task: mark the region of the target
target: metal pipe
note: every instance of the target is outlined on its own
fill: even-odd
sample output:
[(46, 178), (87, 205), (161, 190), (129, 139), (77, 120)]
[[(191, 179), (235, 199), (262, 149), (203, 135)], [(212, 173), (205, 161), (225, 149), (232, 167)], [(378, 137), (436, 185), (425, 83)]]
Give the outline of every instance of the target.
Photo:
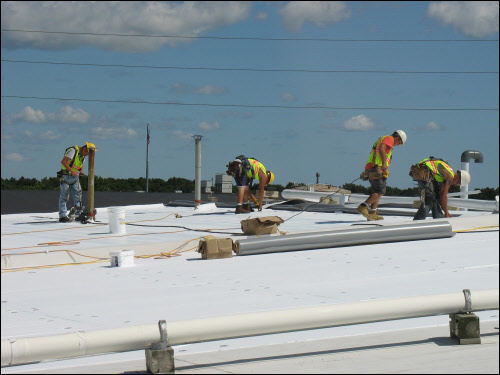
[[(498, 211), (497, 206), (495, 201), (475, 199), (471, 200), (453, 197), (455, 193), (448, 194), (448, 204), (452, 206), (491, 212)], [(332, 195), (327, 192), (316, 192), (302, 191), (290, 189), (286, 189), (281, 192), (282, 198), (288, 200), (297, 199), (301, 199), (313, 202), (319, 202), (321, 198), (330, 195), (335, 199), (338, 199), (340, 205), (343, 203), (343, 194), (338, 194)], [(379, 205), (392, 203), (393, 204), (413, 204), (413, 202), (420, 199), (419, 197), (391, 196), (382, 196), (379, 201)], [(358, 194), (352, 194), (348, 196), (348, 204), (358, 204), (364, 201), (368, 198), (368, 195)]]
[(279, 236), (262, 236), (235, 241), (235, 252), (239, 255), (248, 255), (279, 252), (318, 249), (345, 246), (404, 241), (441, 238), (451, 237), (455, 235), (452, 231), (451, 223), (445, 221), (429, 222), (398, 225), (356, 228), (340, 229), (329, 231), (304, 233)]
[[(469, 162), (472, 158), (476, 163), (482, 163), (483, 161), (483, 156), (481, 152), (472, 150), (467, 150), (462, 153), (461, 158), (461, 169), (466, 171), (469, 172)], [(461, 197), (464, 199), (468, 199), (468, 194), (469, 186), (468, 184), (460, 187)]]
[(472, 150), (466, 150), (468, 151), (464, 151), (461, 156), (461, 162), (468, 162), (472, 159), (474, 159), (475, 163), (482, 163), (483, 161), (483, 155), (481, 152)]
[[(470, 311), (494, 310), (499, 308), (499, 289), (491, 289), (471, 292), (470, 305), (466, 305), (463, 292), (457, 293), (363, 302), (253, 313), (172, 322), (167, 324), (168, 341), (169, 345), (175, 345), (296, 331), (409, 318), (449, 314)], [(92, 331), (53, 336), (1, 340), (1, 367), (7, 366), (74, 357), (145, 349), (156, 343), (160, 343), (162, 339), (157, 324), (138, 326), (107, 330)]]
[(94, 199), (94, 181), (95, 171), (94, 167), (95, 157), (95, 148), (92, 147), (88, 149), (89, 154), (88, 165), (88, 198), (87, 196), (88, 204), (88, 212), (87, 216), (95, 221), (95, 217), (94, 206), (95, 206)]
[(202, 135), (194, 135), (193, 137), (195, 140), (195, 200), (195, 204), (199, 204), (202, 202), (201, 199), (201, 141)]

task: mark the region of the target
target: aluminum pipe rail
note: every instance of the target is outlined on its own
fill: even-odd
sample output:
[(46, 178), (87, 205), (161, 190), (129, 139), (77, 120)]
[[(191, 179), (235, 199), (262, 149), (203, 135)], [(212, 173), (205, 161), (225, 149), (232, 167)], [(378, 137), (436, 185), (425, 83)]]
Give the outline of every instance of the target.
[[(465, 312), (499, 309), (499, 289), (472, 291), (468, 300), (463, 292), (448, 294), (415, 297), (399, 299), (372, 301), (254, 313), (181, 321), (167, 323), (167, 341), (168, 346), (217, 340), (332, 327), (355, 324)], [(88, 355), (137, 350), (149, 348), (151, 344), (161, 342), (161, 335), (157, 324), (107, 330), (82, 332), (55, 336), (1, 340), (1, 366), (7, 366)]]
[(452, 206), (482, 211), (489, 211), (491, 212), (498, 211), (498, 204), (496, 201), (492, 200), (465, 199), (463, 198), (452, 198), (448, 197), (448, 206)]
[(235, 252), (239, 255), (248, 255), (289, 251), (306, 250), (344, 246), (379, 243), (429, 239), (444, 238), (451, 237), (455, 235), (452, 231), (452, 227), (450, 223), (446, 221), (441, 221), (437, 222), (428, 222), (398, 225), (340, 229), (329, 231), (303, 233), (279, 236), (262, 236), (235, 241)]
[[(326, 192), (312, 192), (289, 189), (285, 189), (281, 193), (282, 198), (287, 200), (298, 199), (314, 202), (319, 202), (322, 197), (330, 196), (334, 199), (338, 200), (340, 204), (344, 204), (343, 195), (337, 193), (333, 194)], [(498, 211), (498, 207), (496, 202), (492, 200), (485, 200), (454, 198), (455, 194), (456, 193), (448, 194), (448, 205), (458, 207), (486, 211)], [(419, 201), (421, 197), (388, 196), (383, 195), (380, 199), (379, 204), (399, 204), (412, 205), (414, 201)], [(358, 194), (353, 194), (344, 196), (349, 200), (344, 203), (354, 204), (358, 204), (365, 201), (368, 197), (368, 195)]]
[(320, 192), (308, 191), (289, 189), (285, 189), (280, 193), (282, 198), (286, 200), (299, 199), (314, 202), (319, 202), (322, 197), (328, 196), (334, 199), (338, 200), (339, 204), (345, 204), (345, 198), (346, 194), (329, 192)]
[[(458, 198), (454, 197), (456, 193), (448, 194), (448, 205), (461, 208), (465, 208), (491, 212), (496, 210), (496, 202), (492, 200), (483, 200), (473, 199), (471, 200), (462, 198)], [(379, 205), (390, 203), (395, 204), (411, 204), (415, 201), (419, 201), (420, 197), (387, 196), (382, 196), (379, 201)], [(354, 204), (358, 204), (366, 200), (368, 197), (367, 195), (355, 194), (351, 194), (349, 197), (348, 203)]]

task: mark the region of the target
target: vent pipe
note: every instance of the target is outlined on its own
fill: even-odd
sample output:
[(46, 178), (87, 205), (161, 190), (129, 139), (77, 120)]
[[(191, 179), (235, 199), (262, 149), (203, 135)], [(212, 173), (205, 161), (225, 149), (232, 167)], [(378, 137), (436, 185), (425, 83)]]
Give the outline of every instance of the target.
[(195, 199), (194, 201), (196, 205), (201, 204), (201, 148), (201, 141), (202, 135), (194, 135), (193, 137), (195, 140)]
[[(467, 150), (462, 153), (461, 158), (461, 169), (466, 171), (470, 173), (469, 170), (469, 162), (472, 158), (476, 163), (482, 163), (483, 161), (483, 156), (481, 152), (472, 150)], [(461, 198), (466, 199), (468, 199), (469, 186), (468, 184), (464, 186), (461, 186), (460, 190), (461, 192)]]

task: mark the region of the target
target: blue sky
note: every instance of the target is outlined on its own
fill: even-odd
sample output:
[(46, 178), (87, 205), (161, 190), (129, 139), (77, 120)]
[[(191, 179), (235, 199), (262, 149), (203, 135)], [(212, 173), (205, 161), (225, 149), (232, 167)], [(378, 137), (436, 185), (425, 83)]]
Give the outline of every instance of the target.
[(321, 182), (339, 186), (360, 176), (374, 140), (401, 128), (408, 134), (407, 144), (394, 149), (388, 185), (403, 188), (415, 186), (408, 174), (410, 165), (430, 155), (446, 159), (454, 169), (460, 169), (460, 156), (465, 149), (483, 152), (484, 164), (471, 164), (471, 188), (499, 186), (498, 2), (112, 2), (2, 2), (1, 125), (1, 178), (56, 176), (65, 147), (90, 141), (97, 145), (96, 176), (122, 178), (145, 177), (146, 123), (151, 127), (149, 178), (183, 177), (194, 180), (194, 134), (202, 135), (202, 179), (212, 179), (216, 173), (225, 173), (227, 163), (241, 153), (258, 158), (277, 175), (275, 182), (284, 185), (290, 182), (315, 183), (317, 171)]

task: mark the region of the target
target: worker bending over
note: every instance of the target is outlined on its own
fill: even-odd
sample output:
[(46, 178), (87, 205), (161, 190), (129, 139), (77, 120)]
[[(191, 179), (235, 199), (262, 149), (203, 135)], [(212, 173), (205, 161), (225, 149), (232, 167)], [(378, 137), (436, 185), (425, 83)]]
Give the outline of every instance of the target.
[[(231, 162), (227, 166), (228, 169), (226, 173), (235, 179), (237, 186), (237, 204), (235, 212), (236, 214), (253, 212), (248, 200), (251, 195), (259, 209), (261, 212), (264, 196), (264, 187), (274, 181), (274, 175), (272, 171), (267, 170), (261, 162), (254, 158), (247, 158), (243, 155), (239, 155)], [(258, 201), (251, 192), (251, 187), (253, 180), (259, 181), (259, 186)]]
[(384, 218), (378, 215), (377, 210), (380, 198), (386, 193), (386, 182), (389, 175), (388, 169), (392, 158), (392, 150), (394, 146), (398, 146), (404, 144), (407, 138), (406, 133), (402, 130), (397, 130), (391, 135), (386, 135), (379, 138), (373, 145), (366, 164), (365, 169), (359, 177), (363, 180), (369, 180), (372, 190), (371, 194), (366, 201), (362, 203), (357, 207), (357, 211), (367, 218), (369, 221), (374, 220), (381, 220)]
[(421, 199), (420, 207), (414, 217), (414, 220), (424, 220), (431, 209), (433, 218), (452, 217), (448, 211), (447, 196), (451, 185), (467, 185), (470, 181), (470, 174), (464, 170), (458, 170), (454, 172), (449, 163), (441, 159), (432, 156), (422, 160), (416, 164), (411, 166), (409, 174), (418, 183)]

